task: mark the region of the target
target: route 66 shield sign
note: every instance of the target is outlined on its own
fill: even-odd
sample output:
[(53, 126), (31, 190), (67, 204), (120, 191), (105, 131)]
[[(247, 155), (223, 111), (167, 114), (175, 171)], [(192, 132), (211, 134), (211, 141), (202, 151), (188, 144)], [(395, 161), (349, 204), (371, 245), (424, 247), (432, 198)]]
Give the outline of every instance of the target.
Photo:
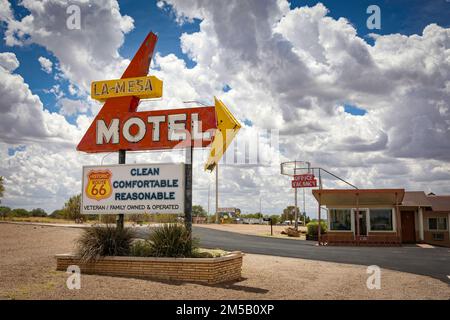
[(86, 195), (90, 198), (99, 201), (103, 199), (106, 199), (111, 196), (112, 192), (111, 180), (112, 174), (109, 170), (93, 170), (88, 173), (88, 182), (86, 188)]

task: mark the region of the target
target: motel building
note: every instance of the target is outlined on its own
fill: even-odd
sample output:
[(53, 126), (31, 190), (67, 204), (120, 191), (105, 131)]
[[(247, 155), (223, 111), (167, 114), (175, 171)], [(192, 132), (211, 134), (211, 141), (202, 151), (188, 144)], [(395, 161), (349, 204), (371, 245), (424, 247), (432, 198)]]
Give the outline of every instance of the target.
[(319, 205), (318, 212), (320, 212), (319, 220), (326, 214), (328, 229), (326, 235), (320, 235), (319, 243), (325, 245), (362, 245), (385, 246), (397, 246), (410, 243), (425, 243), (433, 245), (450, 247), (450, 196), (440, 196), (432, 194), (427, 195), (421, 191), (408, 192), (403, 189), (314, 189), (313, 194)]

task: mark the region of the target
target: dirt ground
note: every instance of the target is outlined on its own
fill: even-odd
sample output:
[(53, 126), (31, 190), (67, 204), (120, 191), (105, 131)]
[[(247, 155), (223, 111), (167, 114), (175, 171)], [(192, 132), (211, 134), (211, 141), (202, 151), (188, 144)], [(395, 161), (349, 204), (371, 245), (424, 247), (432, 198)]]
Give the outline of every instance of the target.
[[(243, 234), (265, 236), (270, 236), (270, 225), (245, 224), (195, 224), (195, 226), (208, 228), (213, 229), (239, 233)], [(278, 237), (289, 238), (288, 235), (282, 235), (281, 232), (289, 226), (282, 226), (278, 225), (273, 227), (273, 236)], [(307, 227), (299, 226), (299, 230), (305, 232), (307, 231)], [(291, 239), (300, 239), (298, 238), (290, 238)], [(304, 241), (304, 236), (302, 238)]]
[(68, 274), (55, 270), (54, 254), (72, 252), (75, 238), (83, 231), (78, 229), (58, 227), (51, 227), (24, 225), (0, 224), (0, 299), (450, 299), (450, 289), (447, 284), (432, 278), (382, 269), (381, 290), (369, 290), (366, 286), (367, 275), (365, 266), (349, 265), (300, 259), (248, 254), (244, 258), (243, 279), (238, 282), (212, 286), (193, 283), (158, 281), (90, 275), (81, 275), (81, 290), (68, 290), (65, 284)]

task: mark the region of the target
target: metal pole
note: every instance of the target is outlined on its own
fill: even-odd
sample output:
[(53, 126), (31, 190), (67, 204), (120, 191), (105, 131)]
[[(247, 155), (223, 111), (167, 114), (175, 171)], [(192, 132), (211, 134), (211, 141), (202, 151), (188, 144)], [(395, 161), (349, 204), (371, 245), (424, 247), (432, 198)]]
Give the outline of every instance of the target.
[[(295, 213), (294, 217), (295, 221), (294, 226), (296, 231), (298, 231), (298, 214), (297, 197), (297, 188), (293, 188), (295, 189)], [(297, 166), (297, 161), (295, 161), (294, 166), (294, 177), (295, 177)]]
[(303, 187), (303, 226), (306, 226), (306, 211), (305, 207), (306, 209), (305, 204), (305, 190)]
[(356, 193), (356, 241), (357, 245), (359, 245), (360, 229), (359, 220), (360, 216), (359, 207), (359, 193)]
[(299, 188), (295, 188), (295, 223), (294, 225), (296, 230), (298, 230), (298, 215), (297, 198), (297, 189)]
[(260, 213), (262, 217), (262, 201), (261, 192), (260, 194), (260, 200), (259, 198), (260, 202), (259, 200), (260, 209)]
[(193, 156), (193, 143), (186, 147), (185, 156), (185, 207), (184, 218), (185, 226), (189, 233), (192, 239), (192, 178)]
[(319, 197), (318, 214), (318, 244), (320, 247), (321, 243), (321, 194), (319, 191)]
[(321, 170), (323, 169), (319, 168), (319, 189), (322, 189), (322, 185), (321, 172)]
[[(118, 214), (116, 218), (116, 228), (121, 229), (125, 228), (124, 227), (124, 214)], [(119, 164), (125, 164), (126, 162), (126, 150), (119, 150)]]
[(210, 211), (210, 190), (211, 186), (209, 182), (208, 187), (208, 199), (207, 214), (207, 215), (209, 219)]
[(219, 201), (218, 197), (219, 197), (218, 189), (219, 183), (218, 184), (219, 176), (219, 171), (218, 173), (219, 168), (219, 164), (217, 162), (216, 167), (216, 187), (215, 194), (216, 192), (215, 198), (216, 202), (215, 215), (215, 223), (218, 224), (219, 222), (219, 211), (218, 213), (219, 207)]

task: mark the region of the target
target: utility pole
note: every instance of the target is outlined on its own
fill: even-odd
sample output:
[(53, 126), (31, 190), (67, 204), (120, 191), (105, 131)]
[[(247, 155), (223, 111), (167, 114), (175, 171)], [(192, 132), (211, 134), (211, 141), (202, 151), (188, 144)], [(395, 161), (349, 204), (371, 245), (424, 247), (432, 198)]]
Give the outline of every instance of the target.
[(260, 200), (259, 198), (260, 202), (259, 200), (260, 210), (259, 211), (262, 216), (262, 201), (261, 192), (260, 194)]
[[(118, 214), (116, 217), (116, 228), (119, 229), (123, 229), (124, 227), (124, 214), (122, 213), (123, 214)], [(118, 163), (121, 164), (125, 164), (126, 162), (126, 150), (119, 150), (119, 159)]]
[(215, 219), (215, 223), (218, 224), (219, 222), (219, 198), (218, 200), (219, 194), (218, 189), (219, 185), (219, 181), (218, 183), (219, 177), (219, 164), (217, 163), (215, 168), (216, 172), (216, 186), (215, 191), (216, 193), (215, 198), (216, 202)]

